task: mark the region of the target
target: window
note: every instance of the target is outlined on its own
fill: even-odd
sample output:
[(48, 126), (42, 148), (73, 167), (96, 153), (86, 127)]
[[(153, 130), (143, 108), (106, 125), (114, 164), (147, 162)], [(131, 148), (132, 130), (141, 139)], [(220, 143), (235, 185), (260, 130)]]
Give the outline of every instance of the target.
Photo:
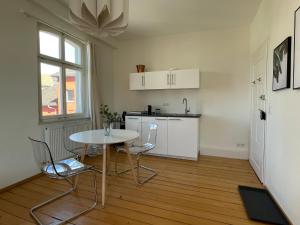
[(77, 117), (84, 117), (86, 114), (86, 108), (85, 99), (87, 99), (85, 86), (87, 82), (85, 52), (85, 45), (76, 39), (68, 35), (50, 28), (41, 25), (39, 31), (39, 47), (40, 83), (40, 112), (41, 120), (48, 120), (65, 119)]

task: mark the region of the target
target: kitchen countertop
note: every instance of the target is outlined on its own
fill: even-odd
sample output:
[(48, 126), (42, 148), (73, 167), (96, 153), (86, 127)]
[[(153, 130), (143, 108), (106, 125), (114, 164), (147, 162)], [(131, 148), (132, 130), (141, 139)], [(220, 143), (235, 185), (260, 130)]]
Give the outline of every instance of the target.
[(149, 115), (147, 112), (142, 112), (138, 113), (134, 112), (129, 112), (125, 115), (128, 116), (134, 116), (151, 117), (175, 117), (192, 118), (200, 118), (201, 116), (201, 114), (194, 114), (190, 113), (186, 114), (182, 113), (153, 113)]

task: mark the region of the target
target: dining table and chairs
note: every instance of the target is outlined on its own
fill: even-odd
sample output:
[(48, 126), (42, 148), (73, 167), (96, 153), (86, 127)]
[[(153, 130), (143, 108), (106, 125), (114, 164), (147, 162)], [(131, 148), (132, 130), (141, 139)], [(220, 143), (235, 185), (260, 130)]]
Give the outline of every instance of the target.
[[(147, 129), (143, 133), (143, 137), (138, 138), (140, 135), (137, 131), (121, 129), (112, 129), (108, 136), (104, 129), (92, 130), (87, 130), (71, 134), (68, 138), (72, 142), (82, 145), (84, 147), (74, 149), (71, 156), (65, 159), (54, 160), (50, 148), (46, 142), (28, 137), (32, 145), (35, 159), (40, 168), (41, 172), (48, 176), (48, 177), (66, 181), (70, 185), (70, 189), (65, 192), (54, 197), (31, 208), (30, 213), (37, 222), (38, 224), (42, 224), (35, 211), (40, 208), (71, 193), (77, 189), (79, 176), (78, 175), (86, 173), (92, 173), (92, 186), (94, 194), (94, 199), (90, 206), (64, 220), (58, 224), (62, 224), (73, 219), (86, 212), (91, 210), (96, 207), (98, 201), (97, 186), (97, 174), (101, 173), (102, 184), (101, 193), (101, 206), (105, 207), (106, 196), (107, 176), (110, 162), (109, 157), (111, 148), (116, 150), (115, 159), (115, 175), (119, 175), (127, 172), (131, 172), (135, 185), (141, 185), (148, 181), (158, 174), (152, 169), (140, 164), (140, 160), (142, 156), (152, 150), (156, 148), (157, 130), (157, 124), (151, 123), (147, 125)], [(92, 165), (85, 164), (84, 160), (88, 152), (89, 146), (98, 147), (102, 152), (102, 159), (100, 156), (98, 160), (102, 160), (102, 170), (99, 169)], [(118, 156), (121, 151), (126, 153), (129, 165), (129, 169), (118, 171)], [(140, 169), (144, 169), (152, 174), (144, 179), (140, 176)], [(132, 155), (136, 155), (136, 161), (133, 160)], [(70, 149), (65, 149), (65, 151), (70, 151)], [(140, 142), (135, 141), (139, 138)]]
[[(73, 141), (84, 145), (84, 150), (82, 151), (81, 160), (83, 162), (88, 149), (88, 145), (102, 145), (102, 174), (102, 196), (101, 203), (103, 208), (105, 205), (106, 184), (107, 168), (107, 156), (109, 153), (111, 145), (117, 144), (124, 143), (124, 150), (127, 154), (129, 163), (132, 168), (134, 168), (133, 161), (130, 155), (128, 144), (128, 142), (132, 141), (139, 137), (139, 133), (135, 131), (127, 130), (116, 129), (112, 129), (110, 135), (106, 136), (103, 128), (98, 130), (90, 130), (76, 133), (72, 134), (69, 138)], [(136, 183), (138, 183), (136, 175), (133, 169), (132, 170), (132, 176)]]

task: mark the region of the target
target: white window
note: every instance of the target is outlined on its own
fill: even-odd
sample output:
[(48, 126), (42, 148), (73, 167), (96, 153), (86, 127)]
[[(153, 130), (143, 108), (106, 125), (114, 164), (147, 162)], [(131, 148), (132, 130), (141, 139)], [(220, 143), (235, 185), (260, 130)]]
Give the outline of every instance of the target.
[(62, 119), (68, 119), (86, 117), (87, 113), (87, 87), (86, 52), (86, 45), (80, 41), (66, 34), (45, 26), (40, 24), (38, 33), (39, 45), (39, 65), (40, 71), (39, 76), (40, 86), (40, 121), (50, 121)]

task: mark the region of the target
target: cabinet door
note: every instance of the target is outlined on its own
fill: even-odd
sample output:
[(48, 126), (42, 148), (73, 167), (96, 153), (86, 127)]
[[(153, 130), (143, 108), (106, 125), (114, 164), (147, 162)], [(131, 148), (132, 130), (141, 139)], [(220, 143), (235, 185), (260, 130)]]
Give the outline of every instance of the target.
[(178, 70), (170, 71), (171, 75), (171, 89), (180, 89), (195, 88), (199, 88), (200, 86), (200, 74), (199, 69), (189, 69), (187, 70)]
[(169, 116), (168, 121), (168, 155), (172, 156), (192, 158), (197, 160), (198, 154), (198, 138), (199, 134), (198, 127), (199, 120), (196, 118), (170, 118)]
[(170, 86), (170, 76), (169, 71), (159, 71), (155, 72), (146, 72), (145, 75), (145, 89), (168, 89)]
[[(147, 138), (148, 132), (148, 126), (150, 123), (154, 123), (158, 125), (157, 131), (156, 142), (156, 147), (150, 151), (148, 153), (162, 155), (167, 155), (167, 117), (142, 117), (142, 143), (146, 143), (148, 136)], [(154, 139), (152, 139), (150, 140), (154, 142)]]
[(156, 117), (155, 120), (155, 122), (158, 126), (157, 134), (156, 147), (151, 153), (156, 154), (163, 155), (167, 155), (168, 153), (168, 122), (167, 117)]
[(143, 90), (145, 86), (145, 74), (143, 73), (131, 73), (129, 76), (129, 90)]
[(139, 138), (135, 141), (134, 140), (134, 144), (140, 145), (141, 143), (142, 137), (141, 139), (142, 135), (141, 117), (139, 116), (126, 116), (125, 119), (125, 126), (126, 130), (131, 130), (136, 131), (140, 134)]
[(142, 117), (142, 121), (141, 123), (142, 129), (141, 127), (142, 131), (142, 137), (141, 135), (142, 142), (143, 144), (147, 142), (148, 136), (149, 131), (148, 126), (150, 123), (154, 123), (155, 119), (154, 117)]

